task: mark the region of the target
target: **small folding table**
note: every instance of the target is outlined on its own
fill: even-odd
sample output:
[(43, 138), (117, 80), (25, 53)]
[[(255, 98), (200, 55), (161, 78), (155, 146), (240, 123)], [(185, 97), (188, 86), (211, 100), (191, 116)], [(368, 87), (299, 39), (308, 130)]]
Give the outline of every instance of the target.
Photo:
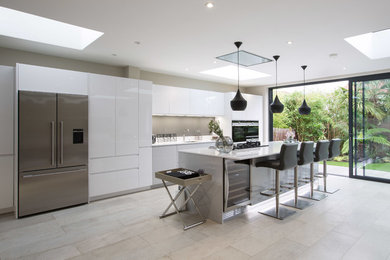
[[(166, 209), (159, 218), (164, 218), (175, 214), (179, 215), (184, 227), (184, 230), (186, 230), (204, 223), (206, 220), (201, 213), (196, 203), (193, 198), (194, 195), (202, 184), (206, 182), (211, 180), (211, 175), (202, 173), (197, 173), (188, 169), (180, 168), (156, 172), (155, 177), (162, 180), (164, 186), (171, 200), (171, 202)], [(201, 218), (201, 220), (197, 222), (187, 225), (181, 213), (183, 208), (185, 207), (190, 200), (191, 200), (198, 214)], [(170, 182), (179, 186), (179, 192), (173, 197), (168, 188), (166, 182)], [(186, 195), (184, 203), (180, 207), (176, 204), (179, 198), (182, 194)], [(190, 176), (183, 176), (179, 177), (171, 176), (176, 174), (179, 175), (183, 172), (186, 173), (194, 173), (194, 177)], [(175, 212), (167, 213), (173, 205)], [(193, 189), (190, 189), (190, 185), (194, 187)]]

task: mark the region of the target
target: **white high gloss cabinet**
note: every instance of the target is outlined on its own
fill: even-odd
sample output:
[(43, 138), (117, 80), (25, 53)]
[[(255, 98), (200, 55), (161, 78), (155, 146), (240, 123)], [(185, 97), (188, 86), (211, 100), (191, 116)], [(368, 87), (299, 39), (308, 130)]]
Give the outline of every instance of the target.
[(152, 111), (154, 115), (176, 115), (213, 116), (224, 115), (224, 93), (209, 91), (176, 87), (160, 85), (153, 85), (153, 94)]
[(152, 168), (152, 147), (143, 147), (139, 149), (139, 187), (144, 187), (151, 186), (153, 183)]
[(170, 112), (170, 100), (169, 96), (171, 88), (167, 86), (159, 85), (153, 85), (152, 95), (152, 113), (155, 114), (169, 114)]
[[(152, 82), (148, 81), (139, 80), (138, 86), (139, 96), (139, 147), (151, 147), (152, 143)], [(151, 157), (150, 160), (151, 162)]]
[(115, 99), (116, 91), (116, 78), (102, 75), (90, 74), (89, 77), (89, 157), (92, 158), (115, 156), (115, 147), (116, 143), (115, 139), (116, 131), (115, 127), (116, 103)]
[(82, 72), (37, 66), (22, 64), (17, 64), (16, 66), (18, 78), (18, 86), (19, 90), (30, 91), (53, 93), (75, 94), (86, 95), (88, 94), (88, 74)]
[(0, 214), (5, 212), (12, 211), (14, 194), (14, 102), (15, 86), (14, 82), (15, 76), (15, 69), (12, 67), (0, 66)]
[(138, 119), (138, 80), (132, 79), (120, 78), (116, 78), (117, 86), (116, 85), (115, 108), (115, 126), (116, 136), (115, 134), (116, 150), (115, 155), (119, 156), (123, 155), (138, 154)]
[(13, 154), (14, 149), (13, 145), (14, 140), (13, 135), (14, 137), (14, 92), (15, 94), (14, 79), (15, 75), (14, 68), (5, 66), (0, 66), (0, 155), (9, 155)]

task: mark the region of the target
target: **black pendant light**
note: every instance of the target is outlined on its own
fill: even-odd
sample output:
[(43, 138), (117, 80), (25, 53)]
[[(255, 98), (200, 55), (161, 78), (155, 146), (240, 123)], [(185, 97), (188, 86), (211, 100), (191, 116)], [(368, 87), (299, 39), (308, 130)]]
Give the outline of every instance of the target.
[(300, 67), (303, 69), (304, 82), (303, 86), (304, 84), (304, 99), (302, 104), (300, 108), (299, 109), (299, 114), (304, 115), (308, 115), (309, 113), (310, 115), (311, 109), (307, 104), (305, 98), (305, 70), (307, 67), (308, 66), (304, 65)]
[(247, 106), (247, 102), (242, 95), (239, 88), (239, 49), (242, 44), (242, 42), (236, 42), (234, 43), (237, 48), (237, 59), (238, 77), (238, 88), (237, 92), (235, 96), (230, 102), (231, 107), (233, 111), (243, 111), (245, 110)]
[[(271, 112), (274, 113), (282, 113), (284, 109), (284, 106), (280, 101), (277, 94), (277, 88), (276, 91), (276, 95), (274, 101), (271, 103), (270, 108)], [(280, 57), (281, 56), (276, 55), (272, 57), (275, 59), (276, 65), (276, 82), (275, 87), (277, 87), (277, 62)]]

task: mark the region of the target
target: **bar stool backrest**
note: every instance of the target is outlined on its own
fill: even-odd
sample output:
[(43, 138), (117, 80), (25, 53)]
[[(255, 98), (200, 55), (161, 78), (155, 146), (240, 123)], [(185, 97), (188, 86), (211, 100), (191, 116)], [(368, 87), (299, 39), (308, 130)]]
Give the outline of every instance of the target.
[(329, 152), (328, 154), (329, 146), (329, 141), (327, 140), (322, 140), (317, 142), (315, 153), (315, 160), (316, 162), (320, 161), (324, 161), (324, 160), (328, 159)]
[(302, 142), (300, 148), (298, 165), (305, 165), (313, 162), (314, 158), (313, 152), (314, 146), (314, 142), (308, 141), (306, 142)]
[(340, 154), (341, 139), (333, 139), (330, 141), (329, 150), (329, 159), (339, 156)]
[(296, 167), (297, 165), (297, 154), (298, 144), (292, 143), (290, 144), (283, 144), (281, 148), (280, 157), (280, 163), (279, 170), (285, 170)]

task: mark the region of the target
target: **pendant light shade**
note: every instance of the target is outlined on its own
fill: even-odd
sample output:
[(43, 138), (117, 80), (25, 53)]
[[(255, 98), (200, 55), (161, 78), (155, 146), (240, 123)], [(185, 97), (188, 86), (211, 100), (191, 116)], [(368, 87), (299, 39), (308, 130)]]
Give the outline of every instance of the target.
[(235, 96), (230, 102), (231, 107), (233, 111), (243, 111), (245, 110), (247, 106), (247, 102), (242, 95), (239, 88), (239, 82), (240, 84), (239, 75), (239, 49), (242, 44), (242, 42), (236, 42), (234, 43), (237, 48), (237, 60), (238, 78), (238, 88), (237, 92)]
[[(277, 93), (274, 100), (271, 104), (270, 107), (271, 112), (274, 113), (282, 113), (284, 109), (284, 106), (280, 101), (277, 95)], [(276, 65), (276, 82), (275, 87), (277, 87), (277, 62), (280, 57), (281, 56), (276, 55), (272, 57), (275, 59)]]
[(300, 108), (298, 109), (299, 113), (299, 114), (304, 115), (309, 115), (311, 111), (311, 109), (307, 104), (305, 98), (305, 70), (307, 67), (308, 66), (304, 65), (300, 67), (303, 69), (304, 81), (304, 99), (302, 104)]

